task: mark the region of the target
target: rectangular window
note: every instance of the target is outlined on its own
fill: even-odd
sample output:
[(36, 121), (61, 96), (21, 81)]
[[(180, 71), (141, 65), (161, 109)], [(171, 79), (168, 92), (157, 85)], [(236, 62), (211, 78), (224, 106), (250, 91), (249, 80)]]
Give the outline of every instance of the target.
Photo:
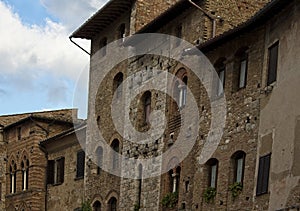
[(85, 161), (85, 153), (84, 151), (80, 151), (78, 152), (77, 153), (77, 165), (76, 178), (82, 178), (84, 177)]
[(64, 181), (64, 166), (65, 158), (63, 157), (56, 160), (50, 160), (48, 161), (47, 172), (47, 184), (53, 184), (57, 185), (58, 184), (62, 184)]
[(217, 95), (217, 96), (221, 96), (224, 92), (225, 78), (225, 68), (222, 68), (219, 72), (219, 80), (220, 80), (218, 84)]
[(236, 182), (242, 183), (243, 174), (244, 162), (244, 158), (240, 158), (235, 162), (237, 162), (237, 166), (236, 177)]
[(267, 85), (269, 86), (271, 84), (276, 81), (277, 77), (277, 73), (278, 59), (278, 53), (279, 41), (269, 48), (269, 57), (268, 74)]
[(211, 168), (211, 172), (210, 183), (210, 187), (216, 188), (217, 174), (217, 165), (212, 165)]
[(257, 184), (256, 195), (260, 195), (265, 194), (268, 192), (268, 186), (269, 178), (270, 164), (271, 154), (259, 158), (259, 166), (258, 173)]
[(246, 87), (247, 73), (247, 59), (245, 59), (241, 61), (240, 64), (239, 82), (239, 89)]

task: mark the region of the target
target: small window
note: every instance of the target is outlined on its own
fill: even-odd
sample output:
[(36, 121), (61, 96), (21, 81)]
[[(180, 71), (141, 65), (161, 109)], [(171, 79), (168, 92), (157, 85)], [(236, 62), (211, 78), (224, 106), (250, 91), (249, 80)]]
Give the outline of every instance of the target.
[(259, 167), (258, 172), (257, 185), (256, 194), (257, 196), (268, 193), (269, 174), (270, 168), (271, 154), (264, 156), (259, 158)]
[(105, 36), (104, 38), (102, 38), (100, 42), (100, 47), (99, 45), (100, 49), (100, 56), (103, 57), (105, 56), (107, 52), (106, 53), (107, 39)]
[(218, 73), (220, 81), (219, 85), (218, 83), (218, 87), (217, 91), (218, 89), (217, 95), (220, 96), (222, 95), (224, 91), (223, 88), (224, 90), (225, 80), (225, 67), (221, 69), (220, 69)]
[(111, 146), (114, 152), (113, 151), (112, 162), (112, 167), (113, 169), (117, 169), (119, 166), (119, 159), (120, 147), (119, 140), (115, 139), (112, 143)]
[(151, 92), (148, 91), (144, 93), (142, 99), (143, 99), (144, 109), (144, 122), (148, 124), (150, 123), (150, 119), (151, 107)]
[(48, 161), (47, 174), (47, 184), (51, 184), (55, 185), (62, 184), (64, 181), (64, 166), (65, 158), (64, 157), (54, 160), (50, 160)]
[(16, 183), (17, 181), (16, 182), (17, 177), (16, 179), (17, 174), (16, 176), (17, 167), (15, 162), (13, 161), (11, 162), (10, 171), (10, 193), (14, 194), (15, 192), (16, 194)]
[(108, 205), (109, 211), (117, 211), (117, 199), (114, 197), (113, 197), (109, 200)]
[(85, 162), (85, 153), (84, 151), (81, 151), (77, 152), (77, 163), (76, 174), (76, 178), (79, 179), (84, 178)]
[(217, 188), (217, 183), (218, 167), (218, 160), (216, 159), (210, 159), (207, 163), (208, 167), (209, 179), (209, 187), (216, 188)]
[(215, 68), (218, 74), (217, 83), (214, 83), (215, 86), (216, 84), (216, 96), (219, 97), (223, 95), (224, 94), (225, 80), (225, 74), (226, 70), (225, 59), (221, 58), (223, 59), (219, 59), (215, 66)]
[(123, 89), (121, 85), (122, 85), (123, 81), (123, 73), (119, 72), (114, 78), (113, 85), (113, 89), (115, 93), (116, 91), (116, 95), (117, 99), (121, 98), (122, 96), (122, 90), (123, 92), (122, 88)]
[(245, 152), (241, 151), (237, 151), (239, 152), (234, 153), (232, 157), (232, 159), (234, 163), (234, 182), (240, 183), (243, 184), (244, 171), (245, 165), (245, 156), (246, 156)]
[(277, 73), (278, 59), (278, 53), (279, 41), (269, 48), (269, 59), (268, 72), (267, 85), (269, 86), (271, 84), (276, 81), (277, 77)]
[(123, 22), (123, 24), (121, 24), (118, 30), (118, 34), (117, 39), (122, 39), (126, 37), (126, 26)]
[(246, 87), (247, 81), (248, 60), (248, 55), (247, 50), (248, 52), (248, 47), (244, 47), (240, 49), (237, 52), (235, 56), (234, 69), (235, 70), (233, 76), (233, 91), (238, 91), (238, 90)]
[(23, 191), (28, 190), (28, 186), (29, 170), (29, 160), (24, 160), (24, 162), (23, 160), (21, 164), (22, 172), (22, 189)]
[(182, 83), (183, 82), (184, 83), (180, 86), (179, 90), (180, 88), (179, 101), (179, 107), (182, 108), (186, 105), (187, 95), (187, 81), (188, 79), (186, 75), (183, 79)]
[(93, 207), (93, 211), (101, 211), (101, 203), (99, 201), (95, 201), (97, 202), (94, 202)]

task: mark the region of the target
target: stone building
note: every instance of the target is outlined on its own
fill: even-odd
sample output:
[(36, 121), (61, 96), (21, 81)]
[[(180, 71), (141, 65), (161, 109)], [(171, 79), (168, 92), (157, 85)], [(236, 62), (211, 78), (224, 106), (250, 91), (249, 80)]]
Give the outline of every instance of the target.
[(83, 150), (85, 146), (86, 124), (82, 123), (75, 127), (64, 131), (41, 142), (41, 148), (45, 151), (48, 164), (46, 202), (46, 210), (80, 210), (81, 206), (84, 201), (84, 184), (83, 180), (84, 176), (84, 171), (85, 155)]
[[(131, 160), (155, 157), (167, 151), (170, 146), (178, 141), (188, 141), (188, 134), (184, 140), (176, 140), (181, 126), (181, 119), (178, 110), (188, 113), (188, 107), (184, 107), (189, 100), (184, 91), (184, 87), (188, 87), (196, 99), (201, 120), (196, 142), (186, 158), (168, 172), (152, 178), (131, 179), (122, 176), (126, 163), (117, 163), (117, 170), (111, 171), (120, 177), (105, 172), (97, 173), (97, 164), (86, 170), (85, 187), (85, 197), (109, 210), (164, 210), (168, 209), (199, 210), (274, 210), (299, 208), (299, 178), (296, 159), (299, 155), (297, 143), (298, 125), (298, 109), (297, 82), (289, 83), (298, 79), (296, 70), (299, 66), (296, 56), (299, 50), (297, 38), (299, 21), (299, 1), (285, 1), (281, 0), (265, 1), (192, 1), (185, 0), (174, 2), (170, 8), (158, 4), (148, 5), (144, 1), (122, 2), (112, 0), (69, 37), (91, 39), (91, 56), (89, 106), (87, 130), (87, 155), (92, 157), (96, 155), (107, 162), (103, 167), (109, 169), (109, 165), (114, 165), (113, 153), (104, 150), (104, 144)], [(223, 85), (223, 90), (218, 87), (215, 94), (226, 97), (227, 116), (223, 136), (216, 150), (205, 163), (199, 163), (202, 151), (208, 141), (210, 123), (212, 116), (212, 107), (205, 86), (188, 67), (175, 60), (154, 55), (145, 55), (125, 60), (113, 67), (108, 74), (104, 75), (101, 58), (112, 56), (109, 48), (102, 48), (108, 43), (131, 35), (143, 33), (162, 33), (176, 36), (196, 45), (207, 57), (216, 70)], [(176, 76), (181, 80), (170, 82), (166, 79), (162, 85), (171, 88), (178, 99), (177, 104), (160, 92), (153, 90), (146, 91), (137, 96), (130, 104), (130, 111), (119, 118), (130, 119), (118, 132), (112, 120), (111, 107), (114, 93), (122, 99), (128, 99), (135, 89), (146, 86), (148, 80), (158, 74), (155, 69), (163, 70)], [(150, 129), (149, 111), (162, 110), (166, 114), (167, 126), (162, 136), (155, 140), (151, 139), (157, 131), (144, 138), (127, 133), (132, 124), (137, 131), (144, 132)], [(181, 55), (192, 58), (197, 50), (185, 49)], [(178, 162), (179, 158), (175, 156), (163, 161), (168, 166)], [(117, 89), (126, 78), (133, 78), (133, 84)], [(147, 144), (131, 143), (119, 133), (127, 135), (139, 142), (146, 142)], [(144, 166), (139, 166), (131, 172), (145, 172)], [(154, 121), (159, 125), (163, 118), (159, 116)], [(147, 16), (135, 15), (142, 9)], [(99, 129), (103, 136), (103, 140), (98, 140)], [(281, 105), (290, 100), (293, 105)], [(166, 202), (171, 208), (164, 207), (162, 201)], [(128, 39), (123, 45), (131, 45)], [(148, 45), (142, 39), (140, 45)], [(175, 204), (169, 199), (175, 197)], [(193, 125), (186, 130), (194, 130)], [(151, 14), (159, 8), (160, 12)], [(158, 168), (164, 168), (162, 163)]]
[(40, 141), (69, 129), (73, 129), (73, 115), (77, 115), (75, 109), (63, 110), (44, 112), (40, 112), (17, 115), (0, 116), (1, 131), (1, 148), (0, 152), (1, 162), (0, 174), (1, 178), (1, 210), (45, 210), (46, 200), (46, 181), (47, 159), (44, 152), (40, 147)]

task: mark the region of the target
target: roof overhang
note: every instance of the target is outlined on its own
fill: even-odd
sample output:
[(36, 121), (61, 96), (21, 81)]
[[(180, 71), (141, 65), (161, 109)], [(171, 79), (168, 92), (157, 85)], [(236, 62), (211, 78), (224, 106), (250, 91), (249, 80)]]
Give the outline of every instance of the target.
[(131, 10), (134, 0), (111, 0), (105, 5), (90, 18), (71, 35), (70, 38), (74, 38), (91, 39), (96, 35), (102, 31), (119, 17), (121, 16), (127, 11)]

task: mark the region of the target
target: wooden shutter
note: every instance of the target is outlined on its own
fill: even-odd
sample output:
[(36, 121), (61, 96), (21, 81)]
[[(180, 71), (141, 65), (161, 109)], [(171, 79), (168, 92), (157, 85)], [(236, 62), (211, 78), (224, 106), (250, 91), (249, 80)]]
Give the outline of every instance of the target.
[(279, 43), (278, 42), (269, 48), (269, 61), (268, 74), (268, 78), (267, 85), (269, 85), (276, 81), (277, 75), (278, 56), (278, 47)]
[(259, 158), (259, 166), (258, 175), (257, 186), (256, 195), (261, 195), (267, 193), (268, 191), (269, 174), (270, 168), (270, 162), (271, 154)]
[(47, 184), (54, 184), (54, 160), (48, 160), (47, 171)]
[(79, 151), (77, 154), (77, 170), (76, 174), (77, 172), (76, 176), (77, 178), (81, 178), (84, 177), (84, 173), (85, 159), (85, 155), (84, 151)]

